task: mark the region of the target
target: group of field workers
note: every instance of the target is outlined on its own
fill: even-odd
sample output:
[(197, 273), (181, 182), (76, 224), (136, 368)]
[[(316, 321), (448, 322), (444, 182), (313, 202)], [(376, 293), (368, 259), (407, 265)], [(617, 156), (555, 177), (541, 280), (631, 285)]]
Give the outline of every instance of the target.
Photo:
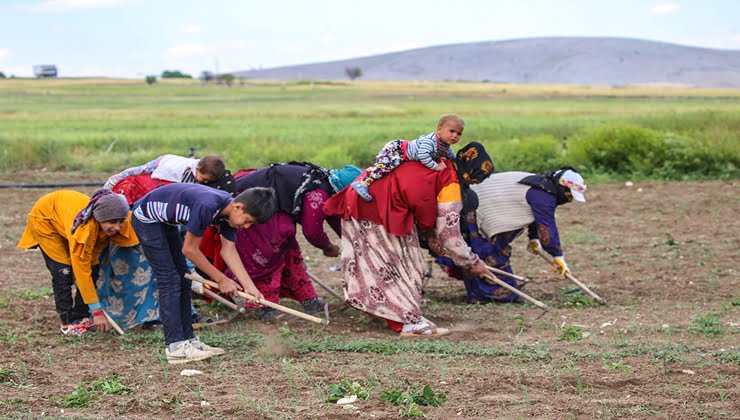
[[(455, 114), (440, 117), (435, 131), (413, 140), (392, 140), (383, 147), (372, 166), (363, 171), (352, 165), (330, 170), (307, 162), (276, 163), (264, 168), (230, 172), (221, 157), (210, 155), (199, 159), (165, 155), (114, 175), (90, 197), (75, 191), (57, 191), (40, 198), (31, 209), (19, 248), (39, 248), (51, 276), (56, 309), (61, 319), (61, 334), (80, 336), (91, 330), (106, 331), (112, 327), (163, 328), (167, 361), (174, 364), (206, 359), (226, 352), (199, 341), (192, 326), (200, 320), (192, 304), (193, 289), (234, 307), (242, 306), (267, 323), (287, 317), (279, 303), (282, 297), (300, 302), (303, 315), (321, 314), (325, 307), (306, 268), (297, 237), (296, 225), (300, 223), (305, 240), (328, 257), (340, 259), (343, 294), (334, 293), (354, 308), (384, 319), (401, 337), (437, 337), (451, 333), (423, 316), (421, 305), (427, 255), (432, 254), (451, 276), (464, 280), (468, 303), (511, 302), (519, 296), (489, 279), (518, 287), (509, 263), (512, 242), (527, 229), (530, 251), (548, 253), (561, 276), (568, 273), (555, 221), (555, 207), (573, 200), (584, 201), (585, 182), (575, 169), (567, 167), (543, 175), (520, 172), (493, 173), (494, 163), (480, 143), (472, 142), (453, 151), (463, 134), (465, 121)], [(338, 245), (325, 232), (327, 224), (341, 239)], [(211, 281), (212, 288), (202, 286), (197, 275)]]

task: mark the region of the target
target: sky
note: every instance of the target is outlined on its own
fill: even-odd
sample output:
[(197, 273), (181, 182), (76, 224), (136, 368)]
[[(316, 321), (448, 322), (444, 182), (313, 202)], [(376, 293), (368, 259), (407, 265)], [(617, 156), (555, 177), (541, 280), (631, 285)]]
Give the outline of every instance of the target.
[(374, 0), (368, 1), (338, 0), (264, 0), (260, 1), (244, 0), (0, 0), (0, 72), (19, 77), (31, 77), (34, 64), (56, 64), (61, 77), (82, 77), (97, 76), (135, 78), (160, 74), (165, 70), (177, 70), (197, 76), (202, 71), (226, 72), (337, 60), (446, 44), (555, 36), (600, 36), (637, 38), (700, 47), (740, 50), (740, 0), (686, 0), (664, 1), (636, 0)]

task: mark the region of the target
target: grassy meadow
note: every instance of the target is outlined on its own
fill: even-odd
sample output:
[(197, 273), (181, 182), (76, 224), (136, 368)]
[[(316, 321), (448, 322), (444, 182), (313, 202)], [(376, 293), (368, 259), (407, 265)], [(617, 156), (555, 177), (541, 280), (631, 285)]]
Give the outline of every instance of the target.
[(0, 81), (0, 172), (45, 168), (52, 171), (115, 172), (165, 153), (186, 155), (192, 146), (197, 156), (212, 153), (224, 155), (230, 168), (257, 167), (274, 162), (292, 160), (308, 161), (331, 168), (350, 163), (365, 167), (386, 141), (397, 138), (411, 139), (434, 130), (439, 115), (455, 112), (467, 120), (462, 142), (479, 141), (489, 149), (498, 170), (546, 171), (570, 163), (594, 179), (630, 177), (660, 179), (738, 178), (740, 163), (740, 90), (728, 90), (656, 87), (523, 86), (480, 83), (302, 81), (284, 82), (241, 81), (232, 86), (204, 85), (191, 80), (165, 81), (148, 87), (143, 80), (83, 79), (34, 80), (8, 79)]

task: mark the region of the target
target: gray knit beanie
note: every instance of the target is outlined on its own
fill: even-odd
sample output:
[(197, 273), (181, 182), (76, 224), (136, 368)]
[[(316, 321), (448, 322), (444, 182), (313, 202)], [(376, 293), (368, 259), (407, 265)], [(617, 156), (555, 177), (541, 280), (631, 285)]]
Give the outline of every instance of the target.
[(124, 219), (128, 217), (129, 206), (124, 196), (115, 193), (100, 196), (94, 204), (92, 212), (95, 220), (99, 222), (107, 222), (107, 221)]

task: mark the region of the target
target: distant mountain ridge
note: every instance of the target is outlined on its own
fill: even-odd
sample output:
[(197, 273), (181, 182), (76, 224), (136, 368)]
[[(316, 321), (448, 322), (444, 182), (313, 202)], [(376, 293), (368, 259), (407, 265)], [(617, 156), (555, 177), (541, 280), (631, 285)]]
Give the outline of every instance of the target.
[(359, 67), (362, 71), (361, 80), (480, 81), (509, 83), (544, 84), (611, 85), (662, 84), (726, 88), (740, 88), (740, 50), (724, 50), (686, 46), (638, 39), (598, 37), (551, 37), (455, 44), (429, 47), (336, 61), (234, 72), (234, 76), (258, 79), (303, 79), (326, 80), (348, 79), (344, 68)]

